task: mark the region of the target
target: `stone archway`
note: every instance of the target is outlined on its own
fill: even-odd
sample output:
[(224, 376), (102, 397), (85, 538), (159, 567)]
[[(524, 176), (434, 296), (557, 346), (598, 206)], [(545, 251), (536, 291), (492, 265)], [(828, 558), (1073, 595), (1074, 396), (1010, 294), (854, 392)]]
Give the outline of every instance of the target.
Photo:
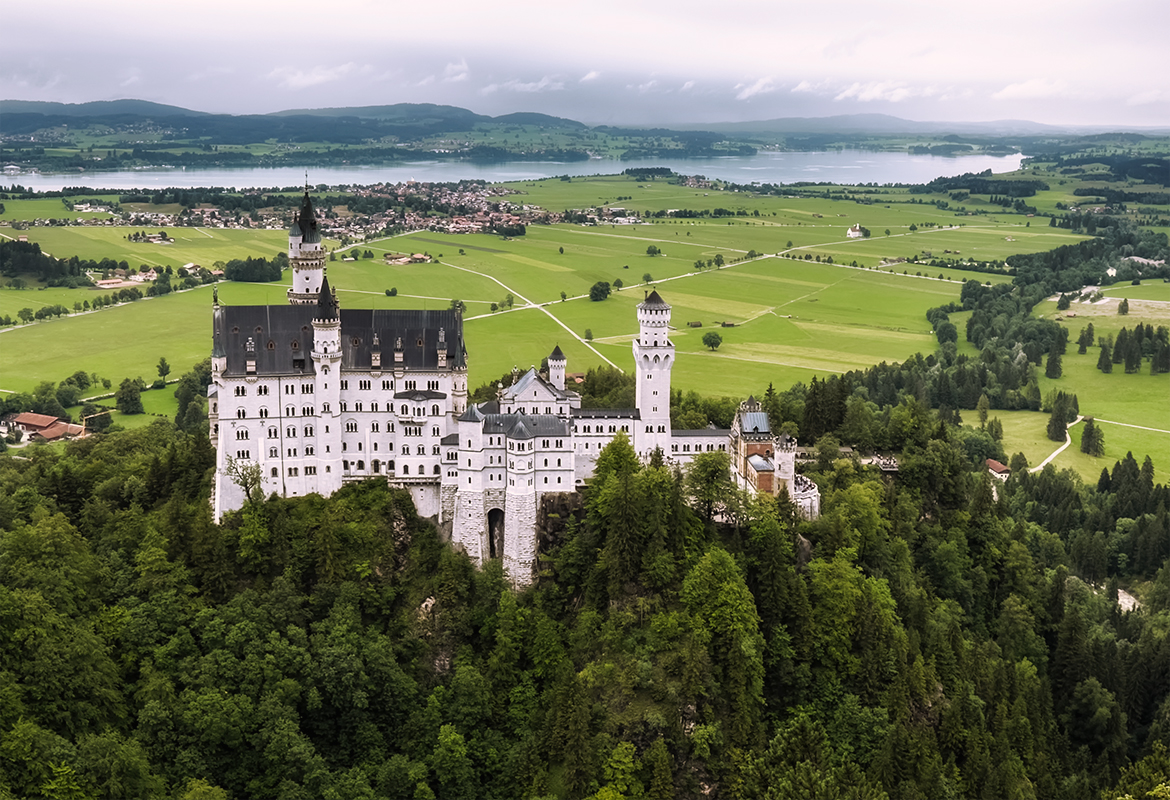
[(489, 557), (494, 559), (503, 557), (504, 535), (504, 522), (505, 518), (504, 511), (499, 508), (491, 508), (487, 516), (487, 526)]

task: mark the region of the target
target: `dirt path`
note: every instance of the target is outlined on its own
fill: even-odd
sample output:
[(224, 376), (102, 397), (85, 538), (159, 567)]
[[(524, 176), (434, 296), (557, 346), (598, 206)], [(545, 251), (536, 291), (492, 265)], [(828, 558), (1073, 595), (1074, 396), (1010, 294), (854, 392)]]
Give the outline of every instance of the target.
[(1070, 423), (1066, 427), (1066, 432), (1065, 443), (1059, 447), (1038, 465), (1028, 470), (1032, 474), (1040, 471), (1072, 444), (1070, 431), (1072, 427), (1082, 421), (1083, 416), (1078, 415), (1077, 419)]

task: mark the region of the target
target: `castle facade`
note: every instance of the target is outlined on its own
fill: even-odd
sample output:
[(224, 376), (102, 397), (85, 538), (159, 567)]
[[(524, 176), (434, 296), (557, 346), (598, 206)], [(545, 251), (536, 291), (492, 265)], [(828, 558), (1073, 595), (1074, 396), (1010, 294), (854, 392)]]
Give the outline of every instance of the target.
[(741, 488), (777, 495), (784, 488), (806, 518), (819, 515), (819, 494), (814, 484), (795, 472), (795, 441), (774, 435), (754, 398), (742, 404), (731, 429), (671, 430), (670, 377), (676, 351), (669, 337), (671, 308), (654, 290), (637, 306), (639, 333), (632, 344), (637, 382), (635, 409), (582, 409), (579, 395), (566, 387), (567, 360), (558, 345), (549, 356), (547, 377), (532, 369), (499, 390), (497, 400), (469, 405), (462, 314), (458, 311), (341, 309), (326, 277), (325, 259), (311, 198), (306, 194), (289, 232), (289, 259), (294, 278), (284, 307), (213, 305), (212, 383), (208, 390), (210, 435), (218, 450), (212, 505), (216, 520), (246, 502), (238, 477), (241, 468), (259, 469), (260, 492), (294, 496), (315, 493), (328, 496), (346, 482), (380, 478), (410, 491), (420, 515), (433, 518), (477, 564), (499, 557), (512, 581), (524, 585), (532, 579), (536, 553), (536, 518), (544, 494), (574, 491), (591, 476), (598, 454), (619, 433), (624, 433), (644, 459), (660, 448), (668, 460), (684, 464), (701, 452), (728, 451), (733, 480)]

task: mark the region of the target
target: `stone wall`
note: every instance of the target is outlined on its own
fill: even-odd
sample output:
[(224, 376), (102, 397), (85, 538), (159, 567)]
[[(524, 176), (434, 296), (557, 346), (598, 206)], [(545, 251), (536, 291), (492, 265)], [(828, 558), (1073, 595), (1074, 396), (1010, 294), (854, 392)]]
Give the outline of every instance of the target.
[(523, 492), (509, 492), (506, 497), (504, 547), (504, 571), (516, 586), (528, 586), (532, 581), (536, 550), (537, 496), (533, 493)]

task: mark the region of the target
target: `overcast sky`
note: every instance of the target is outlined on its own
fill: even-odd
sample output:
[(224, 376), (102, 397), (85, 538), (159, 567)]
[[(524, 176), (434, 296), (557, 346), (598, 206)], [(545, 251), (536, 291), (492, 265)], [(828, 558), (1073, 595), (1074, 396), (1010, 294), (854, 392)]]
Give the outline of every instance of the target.
[(284, 109), (428, 102), (461, 106), (488, 115), (534, 110), (596, 124), (658, 124), (747, 120), (876, 112), (917, 120), (1025, 119), (1054, 124), (1170, 126), (1170, 2), (1159, 0), (941, 3), (934, 0), (796, 2), (657, 0), (617, 2), (338, 0), (271, 2), (264, 0), (204, 0), (188, 3), (66, 0), (54, 4), (8, 3), (0, 36), (0, 98), (69, 102), (137, 98), (219, 113), (265, 113)]

